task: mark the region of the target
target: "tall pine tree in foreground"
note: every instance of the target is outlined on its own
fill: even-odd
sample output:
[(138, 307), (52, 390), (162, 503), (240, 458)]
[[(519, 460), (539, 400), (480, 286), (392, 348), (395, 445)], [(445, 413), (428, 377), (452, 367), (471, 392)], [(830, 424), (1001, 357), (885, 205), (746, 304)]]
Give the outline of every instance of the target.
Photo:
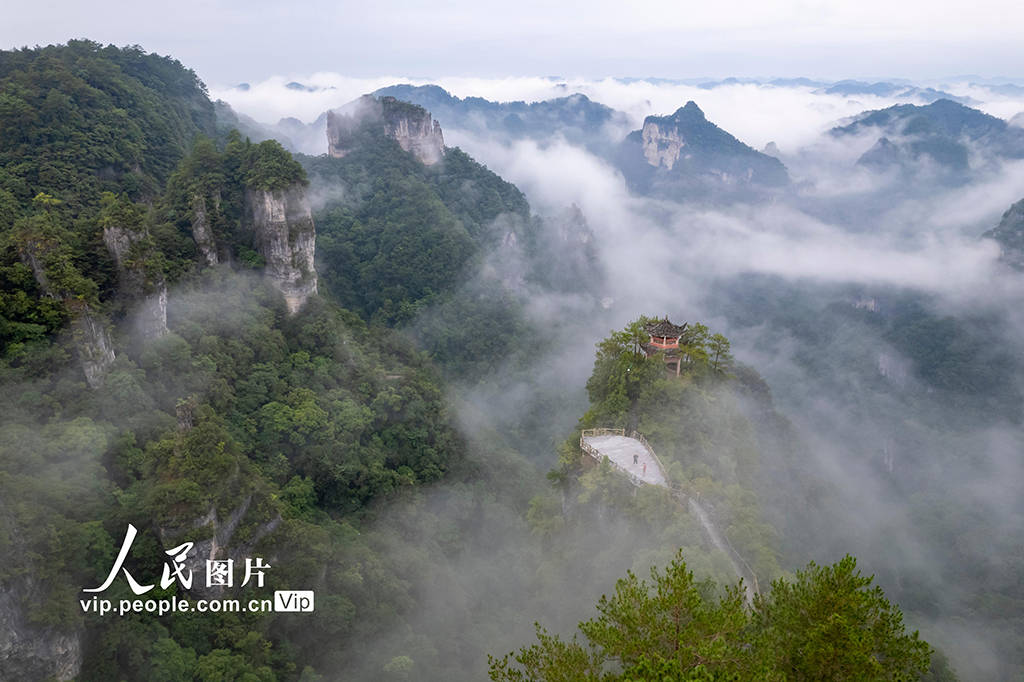
[(850, 555), (830, 566), (820, 567), (812, 563), (791, 581), (776, 579), (769, 594), (757, 597), (751, 609), (744, 606), (741, 585), (728, 586), (723, 592), (709, 581), (697, 582), (679, 553), (664, 571), (652, 568), (650, 583), (630, 572), (617, 582), (613, 595), (602, 597), (597, 605), (599, 615), (578, 625), (583, 638), (562, 639), (537, 626), (537, 642), (500, 658), (490, 657), (490, 677), (497, 682), (545, 681), (724, 680), (917, 680), (929, 671), (932, 649), (916, 632), (906, 633), (900, 610), (886, 599), (880, 587), (872, 586), (873, 578), (861, 575)]

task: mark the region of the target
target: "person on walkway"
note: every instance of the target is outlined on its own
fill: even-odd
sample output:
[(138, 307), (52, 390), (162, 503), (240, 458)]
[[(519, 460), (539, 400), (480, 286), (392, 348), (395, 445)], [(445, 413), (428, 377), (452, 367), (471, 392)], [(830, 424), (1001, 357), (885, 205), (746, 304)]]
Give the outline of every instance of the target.
[(647, 466), (646, 461), (643, 465), (643, 475), (646, 475), (646, 468)]
[(638, 456), (639, 455), (635, 454), (633, 455), (634, 465), (638, 464)]

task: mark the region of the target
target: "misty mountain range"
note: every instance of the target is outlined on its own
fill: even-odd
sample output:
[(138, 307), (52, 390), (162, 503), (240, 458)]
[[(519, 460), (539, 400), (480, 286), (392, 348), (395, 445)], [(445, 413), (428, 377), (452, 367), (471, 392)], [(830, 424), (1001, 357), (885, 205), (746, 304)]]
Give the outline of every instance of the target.
[(755, 188), (782, 188), (790, 182), (783, 164), (776, 158), (754, 150), (708, 120), (696, 104), (691, 101), (670, 116), (644, 118), (642, 130), (630, 133), (617, 149), (616, 160), (630, 187), (642, 194), (676, 199), (726, 201), (748, 198)]
[[(642, 488), (579, 450), (582, 428), (636, 429), (766, 590), (812, 561), (825, 566), (851, 553), (936, 651), (924, 646), (923, 679), (1012, 679), (1024, 673), (1024, 501), (1019, 488), (1024, 476), (1024, 168), (1019, 126), (911, 84), (782, 80), (760, 86), (829, 92), (830, 102), (892, 96), (914, 100), (848, 117), (814, 113), (784, 98), (788, 144), (754, 146), (705, 114), (697, 96), (670, 103), (653, 80), (640, 83), (661, 104), (616, 110), (578, 92), (533, 102), (454, 97), (439, 86), (392, 85), (306, 123), (291, 117), (269, 126), (211, 99), (196, 75), (171, 58), (84, 41), (1, 54), (0, 83), (0, 135), (0, 408), (0, 550), (0, 677), (78, 679), (481, 679), (491, 655), (533, 641), (536, 621), (565, 636), (626, 571), (641, 575), (680, 552), (698, 579), (733, 584), (732, 558), (668, 492)], [(143, 529), (127, 568), (141, 576), (159, 575), (168, 548), (188, 539), (206, 556), (267, 556), (273, 589), (315, 589), (318, 608), (311, 614), (248, 613), (100, 618), (81, 612), (73, 598), (83, 586), (102, 583), (128, 522)], [(662, 354), (641, 353), (652, 314), (680, 335), (687, 369), (667, 375)], [(282, 86), (292, 97), (316, 96), (321, 91), (295, 81)], [(699, 83), (708, 97), (743, 83)], [(129, 597), (120, 579), (110, 594)]]
[[(1022, 416), (1021, 319), (1013, 310), (1017, 279), (989, 259), (996, 241), (1003, 264), (1018, 268), (1024, 256), (1019, 202), (1024, 193), (1015, 164), (1022, 156), (1022, 128), (969, 106), (970, 99), (904, 85), (797, 81), (795, 85), (848, 96), (894, 94), (913, 100), (838, 121), (806, 148), (760, 152), (707, 119), (697, 102), (686, 103), (671, 114), (646, 117), (639, 126), (625, 114), (578, 94), (532, 103), (454, 97), (438, 86), (394, 86), (378, 91), (425, 107), (441, 124), (447, 136), (503, 174), (509, 171), (530, 197), (581, 196), (589, 246), (606, 266), (604, 276), (580, 289), (616, 309), (626, 300), (656, 300), (667, 306), (681, 294), (687, 307), (720, 316), (757, 361), (781, 404), (810, 438), (828, 467), (837, 457), (857, 484), (834, 491), (840, 508), (863, 524), (859, 554), (890, 557), (873, 565), (880, 574), (908, 586), (903, 598), (936, 618), (935, 628), (954, 640), (965, 631), (941, 621), (940, 612), (970, 613), (989, 644), (966, 646), (991, 662), (970, 668), (979, 677), (999, 677), (997, 660), (1015, 647), (976, 602), (993, 585), (1004, 585), (1016, 569), (976, 547), (943, 564), (943, 531), (921, 531), (946, 522), (913, 521), (952, 495), (970, 467), (1009, 467)], [(576, 172), (604, 193), (611, 186), (589, 178), (618, 176), (629, 194), (610, 201), (569, 190), (554, 195), (551, 185), (574, 184), (544, 172), (547, 166)], [(964, 590), (946, 590), (968, 566), (981, 567), (985, 577)], [(985, 198), (983, 219), (971, 218), (971, 204), (991, 186), (1005, 199)], [(624, 282), (641, 271), (652, 276), (652, 288), (630, 289)], [(862, 511), (858, 489), (870, 486), (877, 514)], [(942, 214), (959, 214), (956, 232), (942, 231)], [(571, 149), (582, 149), (590, 159), (559, 163)], [(1015, 502), (992, 516), (1014, 518), (1021, 512)], [(830, 516), (819, 509), (828, 528), (850, 523)], [(786, 505), (766, 489), (761, 493), (778, 510)], [(899, 552), (881, 544), (890, 534), (899, 538)], [(1011, 494), (1012, 476), (999, 489), (1000, 500)], [(563, 317), (571, 310), (540, 297)], [(783, 513), (772, 520), (783, 529), (792, 516)], [(981, 451), (972, 451), (979, 439), (992, 439)], [(898, 500), (914, 499), (908, 512)]]
[(1012, 126), (1000, 119), (947, 99), (940, 99), (926, 106), (898, 105), (880, 111), (866, 112), (850, 124), (831, 130), (833, 136), (881, 135), (873, 147), (861, 156), (858, 163), (870, 168), (883, 171), (896, 168), (910, 173), (921, 161), (927, 161), (963, 181), (972, 167), (971, 158), (977, 152), (983, 159), (974, 159), (974, 167), (999, 160), (1024, 158), (1024, 129)]
[[(625, 177), (628, 185), (638, 193), (719, 202), (759, 199), (768, 195), (782, 196), (791, 179), (782, 162), (803, 150), (780, 150), (772, 143), (766, 149), (772, 156), (754, 150), (707, 119), (696, 102), (690, 102), (671, 115), (646, 117), (640, 130), (631, 130), (630, 116), (578, 93), (536, 102), (497, 102), (478, 97), (458, 98), (436, 85), (415, 86), (402, 84), (379, 89), (375, 96), (389, 96), (425, 107), (447, 130), (509, 144), (530, 139), (546, 145), (558, 140), (577, 146), (614, 165)], [(863, 94), (923, 102), (894, 105), (884, 110), (866, 111), (832, 128), (829, 134), (869, 141), (856, 164), (875, 173), (899, 175), (913, 186), (923, 171), (955, 184), (968, 182), (972, 171), (983, 172), (1000, 161), (1024, 158), (1024, 128), (969, 107), (971, 99), (927, 88), (884, 82), (841, 81), (829, 84), (799, 78), (767, 81), (729, 79), (699, 84), (703, 90), (745, 82), (780, 87), (816, 87), (818, 92), (848, 96)], [(227, 124), (238, 126), (254, 139), (275, 138), (294, 151), (316, 154), (323, 151), (327, 112), (308, 125), (292, 117), (267, 125), (220, 107)], [(656, 146), (685, 149), (682, 153), (653, 151)]]
[[(948, 99), (969, 105), (979, 103), (972, 97), (955, 95), (943, 90), (932, 87), (921, 87), (909, 82), (845, 80), (829, 81), (801, 77), (795, 78), (742, 78), (731, 77), (717, 80), (713, 79), (624, 78), (616, 79), (625, 83), (636, 82), (648, 82), (656, 84), (691, 84), (705, 90), (711, 90), (725, 86), (746, 85), (777, 87), (804, 87), (820, 93), (852, 96), (859, 95), (871, 95), (885, 97), (898, 97), (919, 104), (927, 104), (939, 99)], [(1020, 95), (1024, 90), (1024, 86), (1011, 83), (972, 83), (971, 86), (985, 89), (995, 94), (1008, 95)], [(329, 89), (291, 81), (284, 86), (292, 90), (307, 92)], [(398, 97), (403, 89), (429, 86), (396, 85), (381, 89), (377, 94), (386, 94)], [(253, 87), (248, 83), (241, 83), (234, 86), (237, 90), (245, 92)], [(561, 88), (569, 88), (555, 77), (551, 81)], [(451, 95), (444, 93), (435, 103), (442, 101)], [(479, 99), (468, 96), (468, 100)]]
[(390, 96), (422, 106), (450, 128), (456, 128), (497, 139), (513, 140), (526, 138), (544, 140), (555, 134), (562, 136), (571, 143), (578, 144), (599, 155), (605, 156), (611, 153), (613, 132), (629, 125), (625, 115), (577, 93), (565, 97), (535, 102), (494, 102), (478, 97), (456, 98), (438, 86), (424, 86), (396, 85), (374, 91), (375, 96)]

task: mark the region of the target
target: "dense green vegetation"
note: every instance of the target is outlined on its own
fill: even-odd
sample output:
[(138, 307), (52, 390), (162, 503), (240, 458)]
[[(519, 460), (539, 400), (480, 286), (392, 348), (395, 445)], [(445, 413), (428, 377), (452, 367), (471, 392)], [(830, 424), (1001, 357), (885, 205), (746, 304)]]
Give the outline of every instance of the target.
[(339, 186), (345, 188), (343, 196), (328, 197), (325, 207), (317, 213), (318, 245), (325, 284), (344, 306), (390, 324), (410, 320), (416, 313), (465, 281), (483, 249), (498, 243), (505, 233), (492, 224), (499, 215), (508, 216), (507, 229), (521, 232), (529, 227), (530, 213), (523, 194), (457, 149), (449, 150), (442, 163), (427, 168), (376, 129), (365, 125), (353, 135), (356, 147), (343, 158), (318, 157), (304, 159), (307, 171), (315, 181), (337, 195)]
[[(678, 547), (697, 576), (731, 582), (728, 557), (708, 548), (698, 521), (664, 489), (637, 490), (607, 464), (585, 467), (574, 436), (559, 446), (560, 462), (547, 484), (525, 451), (550, 466), (552, 446), (529, 432), (551, 406), (538, 399), (503, 436), (484, 406), (453, 391), (446, 378), (479, 388), (501, 368), (523, 366), (558, 340), (557, 321), (539, 333), (522, 312), (534, 290), (569, 290), (579, 279), (569, 267), (557, 284), (543, 270), (563, 261), (519, 191), (456, 148), (430, 168), (369, 127), (359, 130), (347, 156), (293, 159), (276, 141), (253, 144), (234, 131), (218, 130), (204, 86), (175, 60), (76, 40), (67, 45), (0, 54), (0, 130), (0, 181), (0, 539), (2, 592), (30, 638), (62, 634), (82, 643), (81, 680), (480, 679), (487, 669), (481, 653), (526, 638), (536, 614), (563, 613), (558, 631), (569, 626), (582, 595), (597, 595), (615, 576), (671, 561)], [(745, 635), (760, 626), (756, 651), (740, 647), (744, 660), (772, 646), (760, 616), (793, 621), (786, 594), (834, 577), (849, 589), (844, 613), (858, 619), (870, 595), (849, 561), (783, 580), (794, 545), (814, 546), (815, 534), (794, 535), (762, 509), (765, 498), (786, 517), (777, 477), (800, 480), (794, 462), (804, 454), (757, 373), (732, 361), (727, 338), (694, 324), (683, 345), (688, 361), (680, 378), (665, 373), (662, 358), (640, 354), (643, 319), (600, 343), (581, 426), (628, 426), (647, 434), (677, 483), (698, 494), (762, 580), (783, 579), (753, 612), (728, 610)], [(246, 613), (104, 616), (82, 613), (76, 598), (106, 577), (129, 523), (141, 529), (125, 568), (144, 582), (153, 582), (175, 543), (217, 541), (222, 556), (264, 556), (272, 566), (265, 591), (241, 588), (233, 597), (265, 597), (275, 589), (314, 589), (318, 606), (313, 614)], [(308, 184), (316, 210), (319, 292), (295, 315), (259, 275), (264, 263), (248, 235), (246, 196), (254, 190), (288, 190)], [(99, 385), (86, 386), (72, 321), (85, 310), (110, 332), (113, 360)], [(137, 299), (169, 284), (166, 336), (138, 339), (127, 323)], [(717, 603), (679, 561), (669, 570), (678, 592), (714, 620), (736, 594)], [(118, 268), (103, 239), (108, 228), (131, 234), (126, 267)], [(636, 674), (683, 674), (651, 653)], [(207, 227), (219, 266), (212, 267), (195, 230)], [(453, 400), (473, 429), (458, 429), (449, 407)], [(132, 596), (119, 578), (104, 597)], [(784, 669), (790, 662), (760, 658), (762, 669)], [(176, 584), (151, 596), (183, 595)]]
[[(284, 674), (299, 661), (315, 662), (324, 638), (338, 637), (380, 604), (350, 572), (359, 537), (339, 515), (362, 509), (368, 500), (391, 491), (433, 480), (457, 465), (464, 447), (451, 429), (436, 378), (410, 349), (373, 343), (359, 320), (324, 303), (312, 303), (298, 316), (290, 319), (272, 293), (248, 282), (213, 282), (178, 301), (176, 332), (146, 346), (135, 360), (119, 359), (101, 390), (88, 390), (72, 368), (53, 372), (52, 364), (31, 377), (26, 367), (5, 369), (1, 490), (5, 546), (18, 551), (5, 566), (5, 578), (32, 582), (24, 603), (41, 623), (73, 628), (84, 620), (73, 596), (83, 587), (101, 583), (128, 522), (144, 525), (153, 533), (133, 555), (136, 575), (158, 576), (162, 562), (157, 531), (173, 537), (213, 509), (221, 522), (239, 509), (246, 513), (231, 542), (258, 539), (277, 518), (277, 530), (258, 543), (254, 553), (277, 558), (276, 585), (307, 585), (321, 600), (308, 646), (272, 655), (275, 674)], [(150, 648), (160, 636), (198, 654), (199, 665), (213, 649), (226, 649), (252, 663), (249, 646), (267, 650), (274, 625), (271, 617), (250, 617), (233, 626), (229, 617), (197, 620), (101, 619), (91, 616), (85, 621), (94, 640), (87, 653), (85, 680), (148, 676)]]
[(507, 361), (507, 356), (516, 353), (531, 333), (522, 315), (523, 298), (501, 284), (499, 273), (484, 282), (470, 281), (485, 255), (511, 233), (529, 249), (535, 225), (527, 202), (519, 190), (476, 162), (459, 149), (449, 149), (441, 163), (427, 168), (373, 126), (365, 125), (353, 132), (354, 149), (342, 158), (302, 158), (317, 193), (325, 197), (324, 205), (316, 211), (318, 257), (322, 286), (340, 303), (375, 325), (402, 326), (418, 318), (415, 333), (420, 343), (451, 376), (477, 379)]
[[(229, 134), (223, 154), (217, 151), (214, 109), (201, 82), (175, 60), (146, 53), (136, 47), (121, 49), (85, 41), (70, 41), (68, 45), (0, 53), (0, 164), (0, 354), (22, 353), (25, 344), (49, 339), (67, 321), (67, 300), (116, 306), (111, 300), (118, 292), (117, 272), (103, 240), (103, 229), (111, 225), (149, 236), (150, 246), (135, 255), (139, 265), (174, 282), (194, 268), (195, 248), (189, 224), (194, 196), (218, 197), (209, 208), (214, 234), (233, 248), (235, 257), (252, 260), (240, 235), (246, 189), (277, 189), (305, 181), (302, 168), (274, 141), (253, 145)], [(44, 292), (27, 261), (35, 255), (52, 290)]]
[(262, 257), (253, 250), (250, 229), (246, 224), (246, 195), (253, 190), (276, 190), (307, 184), (307, 178), (301, 165), (275, 141), (266, 141), (256, 144), (242, 138), (235, 130), (225, 136), (222, 148), (206, 137), (198, 137), (192, 149), (169, 179), (165, 193), (156, 207), (154, 223), (150, 228), (162, 253), (169, 254), (166, 269), (173, 280), (196, 269), (197, 249), (192, 226), (200, 211), (219, 253), (218, 259), (239, 262), (248, 267), (262, 267)]
[[(63, 324), (60, 298), (77, 298), (91, 303), (112, 293), (115, 284), (112, 262), (102, 242), (101, 214), (104, 195), (114, 193), (128, 202), (151, 201), (161, 193), (165, 182), (198, 134), (214, 135), (214, 113), (202, 83), (176, 61), (131, 48), (104, 47), (88, 41), (72, 41), (63, 46), (0, 53), (0, 167), (0, 315), (0, 352), (9, 345), (47, 338)], [(27, 250), (40, 252), (58, 300), (44, 299), (24, 260)]]
[[(2, 151), (3, 258), (0, 318), (4, 424), (0, 447), (0, 546), (13, 555), (0, 577), (19, 596), (15, 606), (30, 614), (29, 626), (85, 633), (83, 679), (215, 679), (226, 674), (253, 679), (297, 678), (307, 664), (321, 665), (331, 653), (324, 644), (357, 631), (380, 628), (405, 589), (346, 519), (365, 511), (370, 500), (459, 472), (466, 447), (451, 426), (439, 379), (420, 355), (399, 337), (372, 333), (358, 316), (316, 298), (297, 316), (288, 316), (278, 295), (246, 270), (263, 265), (245, 232), (245, 194), (252, 189), (284, 189), (305, 183), (305, 171), (275, 141), (254, 145), (234, 134), (212, 141), (212, 108), (200, 83), (173, 60), (77, 41), (69, 46), (2, 54), (3, 128), (20, 134), (5, 136)], [(272, 584), (316, 589), (320, 608), (302, 627), (268, 614), (109, 618), (83, 614), (76, 604), (79, 589), (102, 583), (129, 522), (143, 529), (128, 560), (133, 575), (158, 576), (165, 558), (160, 547), (172, 538), (199, 541), (217, 531), (223, 544), (273, 559)], [(128, 261), (148, 280), (159, 278), (175, 286), (168, 312), (171, 333), (145, 342), (133, 338), (116, 323), (129, 306), (101, 235), (111, 226), (137, 234)], [(99, 388), (87, 388), (77, 363), (75, 336), (60, 333), (80, 302), (113, 317), (117, 357)], [(237, 267), (202, 270), (192, 232), (197, 197), (222, 257)], [(25, 254), (37, 255), (45, 292)], [(120, 581), (104, 597), (130, 595)], [(122, 147), (111, 143), (107, 123), (116, 128)], [(75, 92), (73, 102), (57, 93)]]
[[(345, 222), (355, 216), (386, 234), (387, 240), (323, 216), (318, 249), (326, 262), (321, 290), (353, 307), (357, 315), (315, 298), (294, 318), (250, 269), (263, 267), (246, 233), (245, 198), (247, 190), (287, 188), (305, 182), (305, 172), (274, 141), (253, 145), (232, 132), (218, 135), (205, 126), (173, 138), (174, 164), (147, 177), (146, 192), (132, 190), (131, 174), (83, 181), (63, 189), (37, 184), (4, 205), (3, 434), (0, 462), (0, 543), (16, 555), (0, 578), (21, 596), (15, 606), (32, 615), (28, 626), (83, 636), (83, 678), (213, 679), (226, 671), (253, 679), (291, 679), (345, 669), (366, 678), (417, 675), (479, 677), (485, 651), (508, 630), (499, 623), (475, 628), (479, 639), (471, 648), (457, 645), (474, 626), (452, 618), (430, 643), (411, 630), (419, 604), (429, 600), (421, 585), (424, 559), (436, 567), (454, 561), (461, 547), (500, 543), (502, 537), (474, 531), (481, 508), (498, 517), (525, 507), (540, 477), (492, 438), (486, 462), (466, 460), (466, 445), (451, 427), (441, 382), (425, 359), (393, 330), (366, 325), (409, 321), (394, 311), (436, 303), (418, 331), (451, 373), (478, 376), (528, 333), (517, 296), (486, 281), (467, 282), (486, 251), (513, 229), (527, 242), (532, 219), (522, 194), (458, 150), (449, 150), (443, 167), (427, 170), (387, 138), (367, 139), (347, 160), (306, 159), (321, 187), (344, 188), (360, 201), (333, 207)], [(126, 568), (144, 581), (160, 574), (167, 541), (207, 538), (241, 513), (240, 523), (220, 542), (270, 559), (272, 585), (316, 590), (318, 611), (304, 620), (264, 614), (107, 618), (81, 613), (75, 600), (81, 588), (102, 583), (129, 522), (141, 528)], [(106, 226), (136, 234), (129, 261), (150, 284), (160, 278), (172, 287), (168, 310), (169, 335), (144, 342), (132, 337), (120, 322), (132, 306), (101, 237)], [(78, 299), (110, 318), (117, 357), (98, 389), (87, 388), (76, 360), (76, 338), (62, 333)], [(374, 263), (353, 288), (361, 297), (386, 280), (390, 299), (347, 299), (334, 284), (363, 265), (332, 260), (352, 242), (364, 247), (359, 258)], [(192, 233), (198, 201), (221, 260), (234, 266), (206, 269)], [(46, 245), (43, 273), (58, 297), (44, 296), (20, 246), (30, 239)], [(457, 493), (441, 509), (415, 492), (442, 476)], [(156, 100), (162, 112), (177, 112), (174, 96), (142, 84), (138, 101)], [(415, 263), (400, 252), (409, 239), (439, 247)], [(511, 610), (531, 588), (500, 577), (510, 587), (500, 600)], [(28, 61), (82, 50), (77, 45), (21, 54)], [(97, 62), (126, 51), (90, 46), (86, 52)], [(529, 574), (539, 562), (539, 545), (521, 553)], [(394, 639), (395, 653), (367, 654), (382, 638)], [(473, 612), (477, 621), (494, 617), (483, 598)], [(114, 599), (131, 595), (119, 580), (105, 596)], [(530, 532), (523, 517), (512, 525), (519, 542)], [(123, 111), (134, 121), (147, 121), (143, 105)], [(383, 521), (377, 504), (388, 497), (395, 501)]]
[(597, 605), (599, 615), (578, 625), (586, 643), (552, 636), (538, 626), (538, 643), (491, 661), (490, 678), (497, 681), (602, 680), (901, 680), (918, 679), (929, 670), (931, 649), (916, 633), (906, 634), (900, 610), (891, 604), (878, 587), (871, 588), (872, 578), (861, 575), (854, 559), (848, 556), (831, 566), (810, 565), (792, 580), (776, 579), (768, 596), (756, 598), (752, 608), (745, 608), (739, 587), (727, 587), (723, 594), (713, 583), (696, 581), (680, 553), (663, 572), (652, 567), (650, 584), (631, 572), (617, 582), (612, 596), (602, 596)]
[(62, 200), (73, 210), (96, 205), (103, 190), (125, 192), (132, 200), (156, 196), (197, 134), (214, 135), (214, 110), (198, 77), (175, 60), (146, 53), (139, 47), (117, 48), (79, 39), (60, 46), (3, 52), (0, 58), (0, 126), (5, 131), (0, 141), (0, 187), (22, 206), (41, 190)]
[[(579, 429), (599, 427), (624, 428), (644, 433), (664, 464), (669, 480), (713, 506), (720, 525), (757, 574), (766, 580), (780, 574), (778, 531), (765, 521), (758, 498), (762, 475), (761, 451), (774, 434), (764, 433), (754, 421), (753, 412), (744, 402), (748, 385), (756, 385), (756, 375), (746, 369), (734, 376), (728, 340), (699, 323), (689, 326), (679, 345), (685, 363), (680, 377), (666, 370), (664, 359), (658, 354), (648, 357), (641, 346), (650, 339), (643, 327), (654, 318), (642, 317), (598, 343), (594, 370), (587, 384), (591, 406), (579, 422)], [(591, 499), (599, 480), (608, 486), (616, 478), (601, 467), (587, 469), (589, 459), (581, 455), (576, 444), (581, 431), (577, 430), (561, 448), (561, 462), (555, 478), (570, 490), (579, 486), (584, 498)], [(697, 532), (681, 544), (700, 544), (704, 541), (686, 509), (667, 499), (662, 500), (668, 514)], [(638, 513), (635, 500), (621, 495), (604, 492), (599, 496), (630, 513)], [(727, 564), (719, 557), (718, 573), (731, 578)], [(755, 401), (760, 411), (773, 409), (761, 399)]]

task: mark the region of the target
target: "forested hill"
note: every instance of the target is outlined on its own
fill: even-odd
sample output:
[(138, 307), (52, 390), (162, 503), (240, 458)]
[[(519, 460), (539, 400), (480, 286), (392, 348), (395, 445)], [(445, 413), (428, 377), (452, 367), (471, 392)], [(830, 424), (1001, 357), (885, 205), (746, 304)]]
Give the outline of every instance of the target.
[[(533, 644), (503, 657), (489, 658), (492, 680), (788, 680), (956, 679), (941, 656), (902, 624), (902, 614), (861, 574), (850, 556), (828, 568), (811, 564), (792, 582), (780, 565), (797, 556), (825, 553), (838, 517), (833, 490), (804, 469), (811, 453), (786, 418), (775, 411), (769, 390), (755, 371), (734, 361), (727, 338), (696, 322), (678, 328), (659, 318), (642, 317), (600, 341), (587, 389), (591, 405), (561, 449), (558, 468), (549, 474), (558, 489), (531, 503), (530, 521), (537, 531), (574, 545), (598, 528), (613, 550), (670, 565), (665, 572), (650, 568), (651, 582), (642, 579), (648, 566), (631, 570), (611, 590), (602, 588), (593, 619), (582, 621), (571, 639), (538, 627)], [(604, 427), (642, 434), (657, 454), (659, 468), (690, 501), (689, 505), (663, 486), (632, 483), (621, 468), (639, 478), (647, 469), (581, 452), (579, 438), (588, 429)], [(746, 603), (728, 554), (739, 556), (763, 592)], [(615, 525), (608, 517), (628, 519), (629, 536), (609, 538)], [(665, 351), (655, 345), (658, 327), (679, 343)], [(594, 563), (608, 560), (590, 545)], [(729, 585), (723, 591), (707, 577)], [(703, 512), (691, 512), (697, 499)], [(674, 557), (665, 548), (680, 547)]]
[(22, 204), (43, 191), (71, 204), (71, 208), (96, 205), (103, 191), (125, 192), (131, 199), (153, 198), (190, 147), (196, 134), (215, 135), (214, 107), (198, 77), (175, 60), (147, 53), (138, 47), (120, 49), (82, 40), (60, 46), (0, 52), (0, 120), (4, 133), (0, 138), (0, 185), (3, 189), (5, 219), (15, 208), (12, 202)]
[[(390, 324), (406, 322), (424, 307), (466, 280), (469, 268), (485, 248), (492, 248), (511, 233), (522, 239), (532, 231), (530, 208), (521, 192), (458, 149), (448, 149), (442, 163), (430, 168), (399, 147), (398, 143), (373, 126), (364, 126), (354, 135), (353, 148), (344, 158), (303, 157), (308, 174), (320, 187), (349, 187), (347, 195), (329, 196), (318, 215), (319, 248), (325, 284), (345, 306)], [(499, 225), (493, 223), (500, 215), (506, 219)]]
[[(626, 480), (601, 465), (584, 472), (572, 440), (560, 447), (526, 422), (541, 411), (549, 426), (573, 407), (507, 377), (555, 383), (541, 371), (566, 324), (550, 316), (541, 330), (524, 311), (536, 293), (565, 297), (585, 313), (597, 310), (602, 278), (584, 214), (575, 206), (549, 220), (533, 215), (523, 193), (430, 131), (433, 154), (419, 157), (394, 130), (391, 115), (354, 124), (334, 156), (294, 158), (275, 141), (251, 142), (236, 131), (219, 129), (203, 84), (178, 62), (141, 51), (75, 40), (67, 45), (0, 53), (0, 550), (0, 679), (165, 680), (481, 679), (487, 672), (487, 654), (523, 642), (544, 614), (570, 620), (627, 569), (667, 562), (680, 546), (701, 577), (720, 575), (728, 560), (709, 549), (695, 520), (657, 490), (634, 493)], [(756, 372), (728, 365), (728, 340), (697, 335), (688, 351), (694, 362), (682, 378), (666, 376), (661, 359), (616, 352), (617, 336), (600, 346), (582, 426), (634, 420), (668, 458), (671, 473), (690, 480), (726, 523), (731, 540), (764, 577), (776, 576), (821, 533), (798, 536), (763, 508), (788, 516), (781, 476), (798, 486), (801, 449)], [(194, 544), (186, 564), (202, 582), (207, 556), (235, 561), (235, 586), (218, 591), (171, 581), (145, 597), (265, 599), (278, 590), (312, 590), (317, 604), (313, 613), (213, 612), (99, 614), (81, 609), (82, 590), (103, 585), (131, 526), (139, 531), (122, 567), (142, 584), (156, 584), (173, 548)], [(269, 563), (264, 588), (238, 585), (245, 560), (257, 556)], [(137, 594), (116, 570), (103, 598), (132, 600)], [(495, 428), (496, 414), (514, 402), (516, 423)], [(402, 104), (394, 112), (429, 120), (421, 108)]]
[[(448, 375), (471, 381), (539, 346), (521, 310), (535, 286), (572, 291), (593, 271), (585, 218), (576, 209), (554, 219), (554, 241), (547, 241), (521, 192), (458, 149), (445, 149), (443, 162), (428, 168), (376, 127), (361, 127), (346, 158), (293, 158), (273, 140), (257, 144), (214, 125), (213, 106), (195, 75), (169, 58), (81, 41), (67, 45), (1, 54), (0, 294), (0, 547), (11, 557), (0, 571), (0, 679), (212, 679), (223, 673), (253, 679), (315, 679), (316, 671), (360, 670), (374, 678), (395, 658), (393, 678), (401, 679), (405, 657), (384, 650), (373, 656), (349, 655), (395, 632), (399, 653), (415, 652), (419, 675), (471, 678), (483, 670), (486, 651), (506, 628), (491, 610), (474, 612), (488, 627), (452, 620), (432, 646), (444, 648), (472, 633), (487, 641), (428, 655), (410, 624), (429, 595), (416, 592), (427, 567), (395, 553), (387, 530), (373, 532), (379, 500), (405, 500), (442, 478), (463, 497), (452, 537), (413, 543), (409, 551), (427, 553), (435, 572), (452, 559), (452, 544), (499, 539), (476, 528), (474, 509), (487, 504), (494, 515), (524, 514), (531, 491), (543, 486), (543, 475), (491, 437), (485, 462), (468, 460), (467, 444), (454, 428), (440, 374), (402, 330), (410, 332)], [(314, 589), (318, 609), (302, 619), (260, 614), (101, 617), (81, 612), (81, 589), (101, 585), (131, 524), (140, 529), (125, 567), (141, 581), (161, 574), (165, 549), (186, 541), (240, 563), (245, 556), (263, 555), (274, 567), (268, 588)], [(436, 510), (416, 509), (417, 536), (437, 532)], [(118, 579), (104, 596), (130, 597), (128, 586)], [(401, 510), (385, 517), (406, 523)]]
[[(451, 379), (477, 380), (526, 352), (537, 354), (539, 340), (524, 317), (523, 310), (535, 290), (591, 295), (599, 288), (601, 275), (586, 219), (577, 208), (552, 217), (535, 216), (521, 191), (458, 148), (444, 148), (440, 162), (427, 165), (402, 148), (380, 117), (367, 116), (347, 130), (344, 156), (300, 156), (319, 201), (316, 212), (318, 257), (322, 286), (337, 302), (374, 324), (405, 328), (415, 321), (414, 335)], [(383, 97), (385, 115), (402, 119), (429, 120), (429, 112), (415, 105)]]
[[(439, 380), (425, 360), (400, 338), (372, 333), (358, 316), (316, 295), (307, 174), (275, 141), (254, 145), (235, 134), (216, 135), (212, 105), (196, 76), (172, 59), (77, 40), (65, 46), (0, 53), (0, 380), (0, 411), (0, 546), (8, 558), (0, 572), (0, 678), (212, 679), (226, 671), (252, 679), (298, 678), (305, 666), (327, 665), (333, 643), (358, 627), (372, 631), (387, 621), (369, 614), (404, 595), (389, 567), (359, 578), (359, 564), (380, 562), (346, 519), (383, 494), (459, 472), (465, 447), (450, 423)], [(228, 559), (259, 554), (280, 568), (267, 577), (276, 586), (317, 590), (318, 610), (301, 624), (265, 614), (106, 618), (83, 614), (76, 601), (81, 589), (102, 584), (130, 523), (141, 529), (126, 567), (141, 580), (161, 573), (163, 550), (187, 539), (208, 552), (213, 541)], [(514, 187), (509, 195), (521, 215), (529, 212)], [(104, 596), (131, 595), (120, 580)]]

